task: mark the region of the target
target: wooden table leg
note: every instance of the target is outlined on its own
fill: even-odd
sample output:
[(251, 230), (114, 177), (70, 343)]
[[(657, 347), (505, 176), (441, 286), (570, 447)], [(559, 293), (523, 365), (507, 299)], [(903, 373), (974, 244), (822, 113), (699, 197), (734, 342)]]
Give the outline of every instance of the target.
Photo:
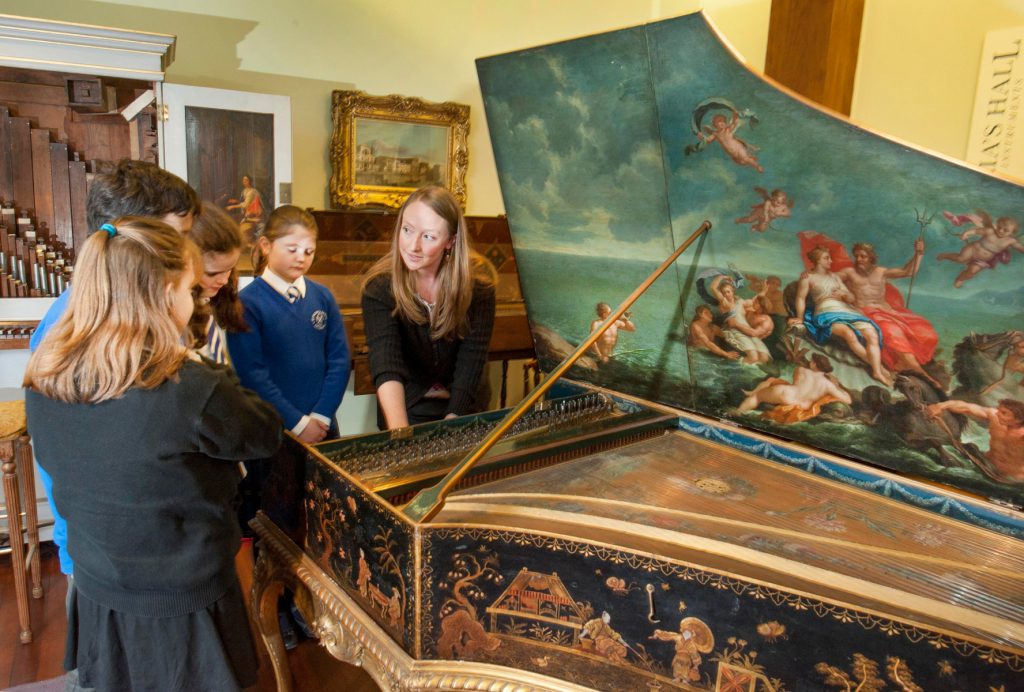
[(35, 485), (34, 464), (29, 435), (20, 437), (16, 448), (18, 469), (18, 474), (22, 482), (26, 502), (25, 509), (25, 527), (27, 532), (29, 549), (28, 558), (31, 576), (32, 587), (31, 594), (33, 598), (39, 599), (43, 596), (38, 518), (38, 513), (35, 494)]
[(20, 630), (19, 636), (22, 643), (30, 643), (32, 639), (26, 581), (24, 535), (22, 531), (20, 493), (19, 493), (15, 452), (16, 439), (0, 440), (0, 460), (2, 467), (4, 497), (8, 519), (8, 530), (12, 556), (12, 570), (14, 574), (16, 599), (18, 611)]

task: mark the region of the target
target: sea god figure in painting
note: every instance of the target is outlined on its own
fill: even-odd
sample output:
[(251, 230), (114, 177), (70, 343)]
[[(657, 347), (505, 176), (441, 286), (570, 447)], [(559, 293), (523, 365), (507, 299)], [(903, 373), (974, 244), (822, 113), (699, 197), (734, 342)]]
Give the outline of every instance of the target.
[(836, 272), (853, 293), (855, 306), (880, 327), (883, 342), (881, 353), (882, 364), (892, 372), (911, 371), (927, 380), (939, 389), (944, 387), (921, 367), (931, 361), (938, 343), (937, 333), (929, 321), (904, 307), (901, 295), (886, 282), (892, 279), (913, 277), (919, 269), (925, 248), (923, 240), (917, 240), (914, 247), (914, 255), (903, 267), (891, 268), (878, 266), (874, 247), (868, 243), (857, 243), (853, 245), (854, 266)]
[(789, 319), (790, 325), (804, 325), (812, 339), (821, 346), (827, 344), (833, 337), (846, 344), (850, 351), (869, 366), (872, 377), (888, 386), (893, 385), (891, 375), (882, 368), (881, 361), (881, 328), (852, 305), (855, 298), (839, 275), (831, 271), (832, 260), (828, 247), (818, 244), (806, 254), (813, 268), (803, 274), (798, 283), (795, 304), (796, 316)]

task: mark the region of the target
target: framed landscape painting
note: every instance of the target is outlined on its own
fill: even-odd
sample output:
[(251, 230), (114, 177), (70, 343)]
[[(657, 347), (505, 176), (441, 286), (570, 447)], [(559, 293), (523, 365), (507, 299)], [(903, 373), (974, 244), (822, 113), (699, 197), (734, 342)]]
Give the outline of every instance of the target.
[(469, 106), (452, 102), (432, 103), (417, 98), (397, 96), (372, 96), (360, 91), (334, 91), (332, 113), (333, 118), (331, 199), (334, 206), (342, 208), (383, 207), (398, 208), (409, 193), (425, 185), (436, 184), (447, 187), (464, 208), (466, 201), (465, 176), (468, 163), (467, 140), (469, 125)]

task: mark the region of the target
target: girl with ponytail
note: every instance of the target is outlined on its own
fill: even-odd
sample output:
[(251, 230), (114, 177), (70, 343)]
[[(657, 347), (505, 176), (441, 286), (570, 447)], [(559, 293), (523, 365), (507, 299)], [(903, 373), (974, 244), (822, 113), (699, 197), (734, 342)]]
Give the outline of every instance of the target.
[(171, 226), (155, 219), (127, 217), (103, 225), (87, 239), (78, 258), (68, 308), (35, 350), (25, 376), (27, 421), (40, 463), (53, 479), (53, 501), (68, 524), (67, 546), (75, 566), (64, 667), (77, 670), (77, 687), (104, 690), (162, 689), (235, 690), (255, 684), (257, 661), (233, 561), (241, 540), (233, 505), (240, 477), (236, 462), (273, 455), (280, 443), (280, 420), (272, 408), (240, 386), (230, 370), (207, 365), (185, 346), (184, 333), (193, 311), (192, 286), (202, 265), (195, 245)]

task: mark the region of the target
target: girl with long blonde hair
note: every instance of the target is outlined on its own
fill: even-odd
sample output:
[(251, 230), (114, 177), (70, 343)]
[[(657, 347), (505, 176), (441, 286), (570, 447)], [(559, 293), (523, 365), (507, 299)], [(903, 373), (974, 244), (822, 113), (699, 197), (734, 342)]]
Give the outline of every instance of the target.
[(230, 369), (206, 365), (185, 347), (184, 332), (193, 311), (192, 288), (200, 261), (194, 244), (173, 228), (155, 219), (128, 217), (104, 224), (82, 245), (67, 310), (45, 337), (30, 360), (25, 375), (27, 423), (40, 463), (53, 478), (53, 500), (68, 525), (68, 549), (74, 561), (75, 586), (64, 665), (77, 671), (79, 687), (107, 690), (156, 689), (239, 689), (255, 683), (256, 659), (233, 560), (241, 539), (233, 508), (239, 479), (237, 461), (270, 456), (280, 444), (280, 421), (273, 409), (239, 386)]
[(444, 187), (427, 186), (412, 193), (400, 208), (390, 251), (368, 271), (362, 286), (362, 310), (365, 324), (371, 372), (378, 397), (378, 426), (389, 429), (483, 410), (489, 394), (483, 372), (494, 322), (496, 273), (488, 261), (470, 249), (464, 215), (456, 199)]

